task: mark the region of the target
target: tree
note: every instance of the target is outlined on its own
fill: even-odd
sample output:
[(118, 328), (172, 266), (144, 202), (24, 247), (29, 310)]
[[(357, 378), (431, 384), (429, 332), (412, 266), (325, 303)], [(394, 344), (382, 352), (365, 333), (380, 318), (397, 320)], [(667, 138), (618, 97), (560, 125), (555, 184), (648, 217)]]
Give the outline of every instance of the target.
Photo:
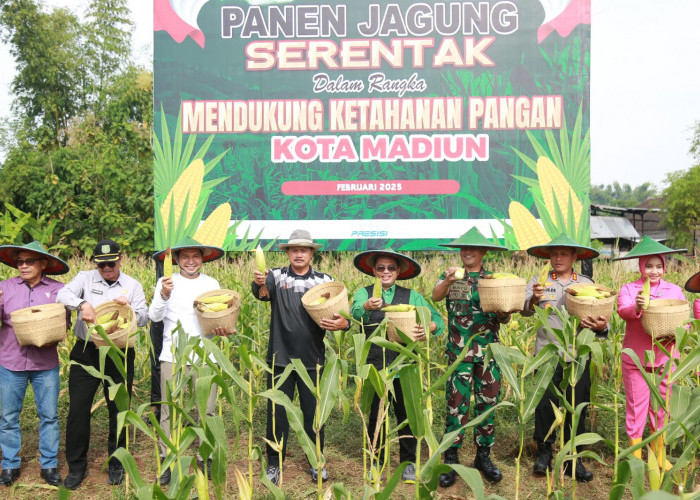
[(695, 244), (694, 237), (697, 238), (700, 234), (700, 196), (700, 165), (697, 165), (686, 171), (679, 171), (668, 174), (666, 180), (668, 186), (663, 192), (663, 203), (667, 211), (664, 218), (663, 223), (669, 230), (673, 244), (679, 247), (692, 248)]
[(56, 9), (49, 13), (42, 12), (34, 0), (10, 0), (3, 4), (0, 19), (4, 41), (10, 44), (10, 51), (15, 60), (17, 73), (12, 82), (11, 88), (15, 98), (13, 107), (21, 116), (25, 131), (31, 132), (31, 140), (44, 150), (64, 146), (67, 140), (68, 120), (84, 109), (84, 83), (86, 75), (81, 44), (81, 26), (76, 16), (63, 9)]
[(591, 195), (590, 193), (591, 202), (597, 204), (624, 207), (636, 207), (646, 199), (657, 195), (657, 190), (651, 183), (647, 182), (633, 188), (628, 184), (620, 185), (617, 181), (610, 185), (599, 185), (591, 186)]

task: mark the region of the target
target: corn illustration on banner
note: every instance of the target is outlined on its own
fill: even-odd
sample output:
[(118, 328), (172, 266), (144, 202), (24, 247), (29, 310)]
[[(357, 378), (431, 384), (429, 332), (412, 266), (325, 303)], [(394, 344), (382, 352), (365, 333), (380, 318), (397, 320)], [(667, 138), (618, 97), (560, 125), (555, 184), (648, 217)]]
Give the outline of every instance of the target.
[(589, 242), (590, 141), (589, 134), (590, 0), (535, 0), (416, 2), (277, 0), (155, 0), (154, 9), (155, 128), (154, 135), (155, 246), (163, 250), (186, 236), (230, 250), (252, 250), (260, 243), (287, 238), (295, 227), (306, 228), (329, 249), (358, 250), (390, 246), (404, 250), (430, 250), (475, 226), (514, 249), (544, 243), (564, 232), (584, 245)]

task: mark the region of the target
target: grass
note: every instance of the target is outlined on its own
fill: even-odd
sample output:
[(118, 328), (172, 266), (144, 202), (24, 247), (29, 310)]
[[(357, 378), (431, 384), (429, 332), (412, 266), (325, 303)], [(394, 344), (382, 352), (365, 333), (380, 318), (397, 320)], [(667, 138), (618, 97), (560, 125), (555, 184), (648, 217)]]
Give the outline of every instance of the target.
[[(251, 349), (264, 357), (267, 345), (270, 306), (253, 299), (249, 289), (255, 257), (251, 254), (235, 254), (227, 260), (206, 264), (203, 271), (220, 280), (222, 287), (239, 290), (244, 298), (239, 320), (239, 335), (249, 337)], [(326, 429), (326, 453), (331, 483), (343, 483), (355, 498), (362, 496), (362, 424), (358, 413), (351, 410), (345, 421), (342, 408), (335, 407), (328, 421)], [(606, 465), (587, 461), (597, 477), (592, 483), (577, 485), (579, 498), (607, 498), (612, 484), (615, 426), (620, 429), (620, 449), (628, 446), (624, 428), (624, 398), (618, 398), (618, 417), (601, 407), (613, 405), (608, 392), (599, 389), (596, 428), (591, 430), (607, 440), (591, 447), (604, 461)], [(38, 460), (38, 423), (30, 388), (21, 419), (23, 433), (22, 475), (16, 485), (4, 492), (11, 498), (53, 498), (57, 494), (40, 480)], [(92, 421), (91, 448), (89, 454), (89, 474), (75, 498), (125, 498), (125, 487), (110, 487), (102, 468), (106, 460), (107, 411), (99, 390)], [(512, 499), (515, 481), (515, 461), (518, 451), (518, 432), (517, 415), (512, 408), (503, 408), (496, 413), (496, 444), (492, 452), (495, 463), (501, 468), (505, 480), (495, 485), (486, 484), (486, 492)], [(234, 472), (236, 467), (245, 474), (247, 470), (247, 430), (243, 424), (237, 436), (233, 424), (233, 409), (225, 403), (222, 408), (228, 442), (229, 460), (225, 493), (227, 498), (238, 496)], [(306, 498), (314, 496), (316, 488), (307, 473), (306, 456), (291, 433), (283, 487), (289, 498)], [(350, 293), (370, 282), (369, 278), (360, 274), (352, 264), (353, 253), (323, 253), (315, 259), (313, 266), (344, 281)], [(415, 254), (423, 268), (422, 276), (404, 285), (413, 286), (428, 298), (438, 276), (447, 267), (458, 263), (458, 255), (446, 253)], [(528, 422), (525, 430), (526, 446), (521, 466), (520, 491), (525, 498), (544, 498), (547, 493), (546, 480), (530, 475), (535, 453), (531, 443), (532, 422)], [(68, 370), (67, 359), (75, 337), (70, 333), (68, 339), (59, 346), (61, 365), (61, 393), (59, 397), (59, 414), (62, 439), (59, 454), (59, 469), (64, 477), (67, 472), (64, 453), (65, 421), (68, 410), (67, 378)], [(493, 271), (511, 271), (528, 279), (538, 273), (541, 263), (527, 256), (515, 254), (490, 258), (484, 266)], [(154, 481), (156, 473), (152, 442), (139, 433), (130, 438), (131, 450), (144, 480)], [(150, 400), (150, 366), (143, 342), (137, 350), (133, 408)], [(601, 262), (595, 268), (596, 281), (617, 289), (624, 283), (635, 279), (638, 273), (622, 263)], [(150, 302), (155, 284), (152, 263), (146, 257), (124, 258), (122, 271), (141, 281)], [(263, 448), (265, 431), (265, 399), (259, 399), (254, 409), (253, 426), (254, 444)], [(666, 280), (681, 284), (698, 268), (693, 262), (669, 264)], [(444, 393), (433, 394), (433, 431), (438, 437), (442, 434), (445, 410)], [(444, 336), (431, 343), (434, 376), (441, 372), (444, 363)], [(438, 490), (438, 498), (459, 498), (471, 496), (471, 490), (460, 480), (453, 488)], [(533, 320), (514, 316), (518, 325), (510, 325), (511, 331), (503, 330), (502, 335), (531, 335)], [(78, 271), (92, 268), (90, 261), (72, 259), (70, 273), (60, 279), (68, 282)], [(463, 464), (471, 466), (475, 451), (470, 439), (466, 439), (460, 458)], [(414, 498), (413, 485), (398, 485), (391, 498)], [(254, 465), (255, 483), (254, 498), (266, 497), (266, 489), (257, 479), (261, 466), (257, 461)], [(276, 252), (267, 252), (268, 267), (285, 265), (286, 255)], [(599, 385), (611, 388), (614, 370), (603, 369)], [(265, 391), (263, 375), (253, 381), (255, 393)], [(14, 275), (14, 270), (2, 265), (0, 280)], [(354, 382), (349, 382), (344, 394), (352, 401), (355, 389)], [(392, 470), (397, 466), (398, 450), (395, 442), (392, 447)], [(513, 401), (512, 393), (504, 382), (501, 394)], [(624, 329), (624, 323), (618, 320), (611, 322), (614, 329)], [(241, 409), (246, 407), (246, 398), (237, 391)], [(605, 357), (605, 366), (615, 366), (615, 360)], [(427, 460), (427, 446), (423, 446), (422, 464)], [(445, 315), (444, 301), (435, 305)], [(694, 482), (696, 489), (700, 483), (696, 470)], [(679, 457), (680, 449), (671, 451), (671, 456)]]

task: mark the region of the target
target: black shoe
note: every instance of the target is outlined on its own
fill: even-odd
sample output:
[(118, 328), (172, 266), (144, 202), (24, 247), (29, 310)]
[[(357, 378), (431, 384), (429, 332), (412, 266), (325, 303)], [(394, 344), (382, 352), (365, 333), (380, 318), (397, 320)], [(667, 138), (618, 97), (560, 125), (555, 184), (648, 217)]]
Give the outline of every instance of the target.
[(162, 470), (159, 480), (160, 486), (163, 487), (169, 485), (171, 481), (171, 471), (170, 467), (166, 467), (166, 468)]
[(538, 456), (533, 467), (533, 472), (537, 475), (546, 475), (547, 471), (551, 471), (552, 450), (551, 443), (545, 442), (538, 442)]
[[(208, 480), (212, 480), (212, 458), (207, 458), (206, 472)], [(197, 460), (197, 464), (200, 470), (204, 473), (205, 471), (204, 466), (204, 462), (201, 460)]]
[(49, 485), (56, 486), (60, 485), (61, 481), (60, 475), (56, 467), (52, 468), (41, 469), (40, 473), (40, 477)]
[[(439, 479), (439, 483), (441, 487), (450, 487), (456, 482), (456, 478), (457, 474), (453, 469), (448, 472), (440, 474)], [(444, 456), (443, 463), (448, 464), (459, 464), (458, 453), (458, 449), (454, 447), (450, 447), (445, 451)]]
[(108, 465), (108, 481), (110, 485), (121, 485), (124, 481), (124, 470), (121, 464), (115, 465)]
[(3, 469), (0, 475), (0, 484), (8, 487), (12, 485), (20, 476), (20, 468), (13, 469)]
[(280, 478), (280, 467), (273, 465), (268, 465), (266, 471), (266, 476), (274, 485), (278, 485)]
[(72, 490), (77, 489), (80, 485), (82, 481), (87, 475), (87, 471), (82, 471), (80, 472), (69, 472), (64, 481), (64, 485), (67, 489)]
[(474, 463), (474, 468), (481, 471), (486, 479), (493, 483), (501, 481), (503, 477), (500, 471), (490, 459), (490, 447), (481, 446), (477, 446), (477, 452)]
[[(577, 481), (582, 482), (590, 482), (594, 477), (592, 472), (587, 470), (583, 464), (581, 458), (577, 458), (576, 462), (575, 475)], [(564, 475), (571, 477), (571, 460), (566, 460), (564, 464)]]

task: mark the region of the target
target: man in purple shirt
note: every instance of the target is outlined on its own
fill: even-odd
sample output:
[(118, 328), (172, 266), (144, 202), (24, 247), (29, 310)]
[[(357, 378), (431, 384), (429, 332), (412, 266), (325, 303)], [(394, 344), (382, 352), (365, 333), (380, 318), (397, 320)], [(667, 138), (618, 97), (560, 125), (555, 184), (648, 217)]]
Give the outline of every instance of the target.
[(62, 482), (57, 467), (57, 456), (59, 444), (59, 427), (57, 405), (60, 381), (56, 344), (40, 347), (19, 345), (13, 327), (10, 314), (14, 311), (32, 306), (54, 303), (58, 292), (64, 284), (45, 276), (49, 274), (58, 275), (67, 273), (70, 269), (66, 263), (48, 253), (40, 243), (36, 241), (24, 246), (7, 245), (0, 247), (0, 262), (18, 269), (19, 276), (0, 281), (0, 414), (0, 447), (2, 451), (2, 472), (0, 476), (0, 484), (10, 486), (19, 478), (21, 459), (18, 454), (21, 446), (20, 415), (28, 382), (32, 384), (39, 422), (39, 446), (41, 471), (40, 476), (46, 483), (56, 486)]

